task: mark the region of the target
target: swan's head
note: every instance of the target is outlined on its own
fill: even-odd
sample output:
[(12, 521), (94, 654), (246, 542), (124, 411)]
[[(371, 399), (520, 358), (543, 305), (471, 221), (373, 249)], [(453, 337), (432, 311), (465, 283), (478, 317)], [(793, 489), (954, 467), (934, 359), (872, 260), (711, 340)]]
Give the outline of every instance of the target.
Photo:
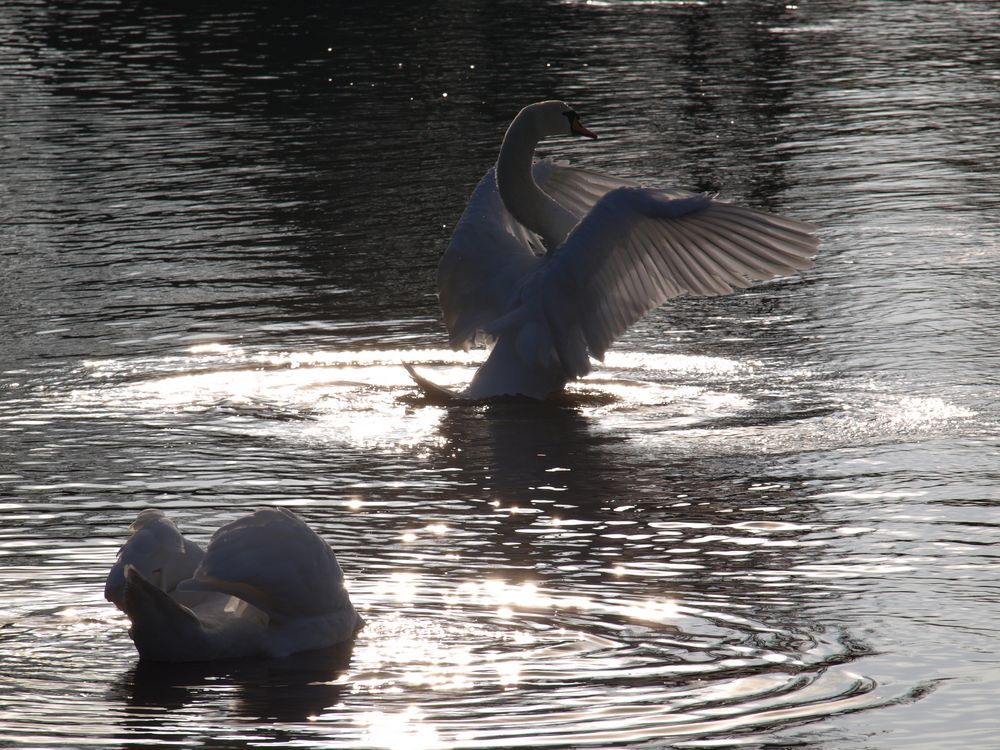
[(142, 511), (130, 527), (131, 536), (119, 551), (117, 559), (106, 580), (105, 598), (122, 609), (127, 566), (133, 567), (149, 582), (164, 591), (172, 591), (180, 581), (191, 577), (204, 555), (199, 546), (184, 538), (170, 519), (158, 510), (149, 509)]
[(551, 100), (537, 103), (525, 107), (515, 118), (515, 122), (524, 121), (530, 123), (539, 138), (554, 136), (581, 136), (596, 139), (597, 135), (592, 132), (583, 125), (577, 112), (564, 102)]

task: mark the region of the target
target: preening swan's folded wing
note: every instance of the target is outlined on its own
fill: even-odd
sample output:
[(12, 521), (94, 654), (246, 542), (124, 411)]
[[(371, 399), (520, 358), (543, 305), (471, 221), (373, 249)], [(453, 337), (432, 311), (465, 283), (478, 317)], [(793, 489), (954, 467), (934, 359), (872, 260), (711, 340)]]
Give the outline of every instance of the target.
[(608, 191), (547, 261), (538, 291), (564, 367), (571, 376), (578, 377), (589, 371), (588, 354), (601, 360), (611, 343), (643, 315), (670, 298), (683, 295), (715, 296), (749, 286), (754, 280), (766, 280), (809, 268), (819, 244), (811, 224), (714, 200), (705, 194), (676, 198), (677, 193), (629, 187)]
[(212, 591), (224, 593), (240, 598), (277, 620), (327, 614), (349, 605), (342, 572), (329, 545), (294, 514), (282, 508), (265, 508), (225, 525), (213, 535), (201, 564), (193, 577), (180, 585), (180, 591)]
[(511, 295), (516, 293), (525, 277), (537, 268), (543, 248), (540, 238), (520, 224), (506, 209), (497, 190), (494, 170), (490, 169), (476, 187), (455, 229), (448, 247), (439, 264), (438, 273), (439, 300), (452, 347), (468, 349), (479, 333), (484, 333), (490, 323), (507, 312), (512, 303)]

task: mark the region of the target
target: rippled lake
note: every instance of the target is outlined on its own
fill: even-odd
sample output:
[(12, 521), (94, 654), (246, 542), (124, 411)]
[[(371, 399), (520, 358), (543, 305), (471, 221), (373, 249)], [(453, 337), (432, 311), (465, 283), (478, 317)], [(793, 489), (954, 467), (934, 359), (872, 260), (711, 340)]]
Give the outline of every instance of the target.
[[(338, 748), (637, 747), (994, 748), (1000, 687), (1000, 167), (1000, 12), (993, 1), (565, 2), (298, 4), (6, 0), (0, 10), (0, 747), (51, 748), (169, 746)], [(493, 160), (507, 122), (524, 103), (554, 96), (570, 101), (601, 141), (548, 141), (545, 152), (597, 170), (699, 190), (818, 223), (823, 244), (813, 270), (725, 298), (677, 300), (650, 315), (558, 403), (444, 407), (423, 401), (401, 368), (407, 361), (443, 384), (464, 384), (484, 352), (450, 353), (435, 296), (435, 267), (471, 189)], [(352, 647), (268, 662), (169, 667), (139, 664), (122, 616), (102, 598), (104, 577), (140, 508), (164, 508), (194, 540), (261, 504), (294, 508), (335, 547), (367, 626)]]

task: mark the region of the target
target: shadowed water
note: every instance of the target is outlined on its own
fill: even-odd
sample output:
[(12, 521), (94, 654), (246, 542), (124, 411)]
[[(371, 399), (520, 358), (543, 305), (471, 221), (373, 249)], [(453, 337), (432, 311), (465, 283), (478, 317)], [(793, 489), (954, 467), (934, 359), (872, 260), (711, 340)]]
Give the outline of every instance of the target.
[[(998, 380), (1000, 212), (997, 179), (1000, 17), (991, 2), (705, 2), (393, 3), (370, 7), (13, 2), (0, 5), (0, 746), (23, 747), (217, 746), (230, 747), (743, 747), (902, 748), (987, 747), (994, 741), (1000, 656)], [(593, 373), (554, 404), (434, 405), (419, 396), (402, 363), (452, 387), (466, 383), (484, 352), (449, 352), (435, 297), (435, 266), (471, 189), (492, 161), (508, 120), (526, 102), (556, 96), (569, 100), (602, 140), (546, 142), (544, 151), (595, 169), (700, 190), (818, 223), (823, 244), (814, 270), (725, 298), (672, 301), (633, 328)], [(334, 546), (367, 625), (353, 645), (276, 661), (164, 667), (138, 663), (122, 616), (102, 598), (104, 577), (138, 510), (160, 506), (195, 540), (258, 505), (290, 506)]]

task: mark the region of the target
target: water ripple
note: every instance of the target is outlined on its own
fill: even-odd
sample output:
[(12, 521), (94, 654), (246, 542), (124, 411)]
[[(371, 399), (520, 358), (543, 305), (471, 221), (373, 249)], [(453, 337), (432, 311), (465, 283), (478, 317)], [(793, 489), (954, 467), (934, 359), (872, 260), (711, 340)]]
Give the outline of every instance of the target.
[[(45, 609), (32, 608), (30, 600), (18, 599), (3, 628), (5, 681), (19, 686), (13, 701), (19, 721), (4, 723), (3, 740), (23, 747), (68, 738), (86, 745), (87, 737), (161, 743), (188, 730), (223, 731), (241, 742), (258, 736), (272, 744), (294, 725), (301, 746), (450, 747), (591, 745), (742, 731), (871, 707), (905, 697), (905, 690), (883, 688), (839, 665), (861, 657), (858, 646), (829, 635), (778, 630), (746, 619), (720, 602), (607, 598), (583, 588), (572, 593), (528, 583), (514, 584), (498, 579), (456, 581), (409, 573), (352, 580), (352, 597), (362, 604), (368, 624), (353, 648), (262, 663), (127, 668), (134, 659), (121, 617), (108, 605), (94, 603), (96, 585), (44, 584)], [(277, 723), (232, 723), (231, 712), (251, 720), (275, 719)], [(63, 724), (66, 714), (76, 717), (72, 728)], [(108, 677), (115, 683), (109, 692), (102, 687)]]

